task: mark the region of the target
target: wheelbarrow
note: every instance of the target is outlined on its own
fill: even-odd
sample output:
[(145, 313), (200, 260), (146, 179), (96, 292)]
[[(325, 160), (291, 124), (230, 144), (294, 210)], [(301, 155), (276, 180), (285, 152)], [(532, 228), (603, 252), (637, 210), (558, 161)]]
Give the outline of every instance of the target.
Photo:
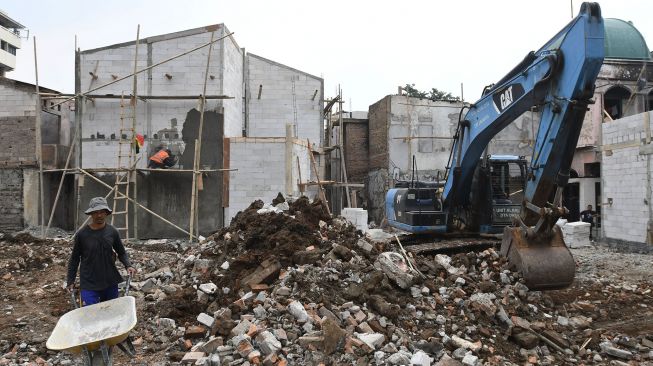
[(59, 319), (46, 344), (49, 350), (66, 351), (76, 354), (83, 353), (85, 364), (89, 366), (102, 365), (109, 366), (113, 364), (111, 350), (115, 345), (132, 358), (135, 352), (128, 333), (134, 328), (137, 322), (135, 298), (128, 295), (131, 279), (131, 275), (126, 282), (125, 296), (84, 307), (78, 307), (74, 292), (70, 293), (75, 309), (65, 314)]

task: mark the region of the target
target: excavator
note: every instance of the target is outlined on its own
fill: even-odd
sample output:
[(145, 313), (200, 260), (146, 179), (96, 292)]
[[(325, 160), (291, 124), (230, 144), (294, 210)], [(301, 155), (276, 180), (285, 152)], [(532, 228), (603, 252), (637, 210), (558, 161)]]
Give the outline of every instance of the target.
[[(386, 215), (390, 226), (412, 233), (439, 233), (454, 232), (463, 228), (504, 227), (500, 253), (507, 258), (511, 267), (521, 273), (526, 285), (532, 289), (551, 289), (568, 287), (575, 277), (575, 262), (563, 239), (560, 228), (554, 223), (569, 211), (562, 205), (562, 192), (568, 181), (570, 168), (585, 114), (592, 99), (595, 83), (604, 58), (604, 26), (599, 3), (582, 3), (579, 15), (536, 52), (531, 52), (501, 80), (485, 89), (481, 98), (461, 111), (458, 125), (453, 142), (444, 182), (434, 185), (414, 185), (407, 187), (390, 189), (386, 195)], [(542, 114), (530, 162), (514, 156), (481, 156), (494, 136), (518, 117), (528, 110), (537, 110)], [(504, 190), (512, 180), (513, 191)], [(493, 184), (493, 178), (501, 184)], [(514, 202), (517, 196), (522, 202)]]

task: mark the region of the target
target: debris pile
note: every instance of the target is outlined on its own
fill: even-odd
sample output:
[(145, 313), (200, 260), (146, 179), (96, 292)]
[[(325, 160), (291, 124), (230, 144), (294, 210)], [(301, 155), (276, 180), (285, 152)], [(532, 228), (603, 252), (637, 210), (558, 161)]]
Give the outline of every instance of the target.
[[(200, 365), (431, 365), (590, 364), (640, 362), (653, 362), (653, 329), (651, 281), (616, 281), (599, 276), (584, 277), (567, 290), (543, 292), (530, 291), (493, 248), (468, 253), (407, 256), (394, 240), (373, 231), (365, 236), (342, 218), (329, 219), (320, 204), (304, 198), (289, 203), (279, 196), (271, 206), (257, 201), (236, 216), (230, 224), (193, 247), (166, 252), (130, 250), (139, 274), (130, 294), (137, 297), (139, 323), (132, 333), (140, 361), (163, 365), (167, 362)], [(16, 364), (39, 357), (56, 365), (69, 359), (44, 350), (43, 345), (16, 338), (21, 331), (6, 337), (0, 323), (0, 364)], [(0, 275), (13, 272), (10, 268), (0, 267)]]

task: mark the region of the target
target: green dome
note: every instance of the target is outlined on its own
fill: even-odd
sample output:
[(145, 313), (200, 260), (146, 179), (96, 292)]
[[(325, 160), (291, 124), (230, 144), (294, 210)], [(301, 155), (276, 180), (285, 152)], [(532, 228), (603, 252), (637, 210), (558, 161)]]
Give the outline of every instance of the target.
[(604, 18), (605, 32), (605, 58), (618, 59), (651, 60), (651, 55), (644, 39), (640, 32), (635, 28), (633, 24), (619, 19), (609, 18)]

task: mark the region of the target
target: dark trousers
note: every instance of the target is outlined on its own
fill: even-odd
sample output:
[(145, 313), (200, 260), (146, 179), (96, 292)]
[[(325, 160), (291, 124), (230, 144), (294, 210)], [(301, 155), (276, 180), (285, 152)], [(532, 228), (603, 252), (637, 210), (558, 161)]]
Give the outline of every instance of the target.
[(91, 290), (87, 290), (81, 289), (80, 293), (83, 304), (85, 306), (96, 304), (105, 301), (117, 298), (119, 294), (118, 291), (118, 287), (119, 286), (115, 285), (99, 291)]

